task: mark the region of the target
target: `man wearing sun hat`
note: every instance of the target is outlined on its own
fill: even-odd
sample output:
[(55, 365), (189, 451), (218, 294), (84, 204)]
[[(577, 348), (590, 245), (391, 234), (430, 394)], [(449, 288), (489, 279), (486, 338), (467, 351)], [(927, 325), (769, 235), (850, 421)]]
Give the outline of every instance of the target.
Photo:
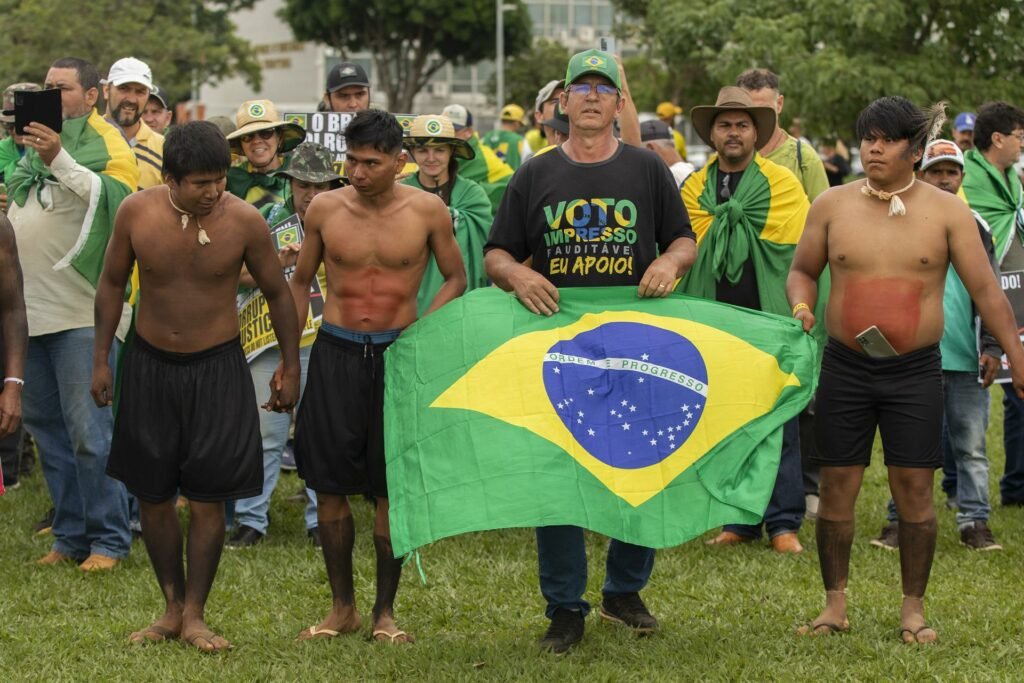
[(664, 101), (659, 104), (656, 109), (656, 116), (670, 128), (675, 146), (682, 160), (686, 161), (687, 157), (687, 150), (684, 136), (679, 131), (675, 129), (675, 121), (676, 117), (682, 114), (683, 110), (672, 102)]
[[(626, 105), (620, 71), (612, 55), (595, 49), (575, 54), (569, 61), (560, 105), (570, 121), (568, 140), (524, 164), (512, 179), (493, 224), (486, 250), (487, 273), (498, 287), (512, 292), (534, 314), (552, 315), (558, 311), (559, 287), (584, 286), (632, 286), (640, 297), (665, 297), (695, 259), (694, 235), (674, 181), (667, 167), (649, 151), (623, 143), (614, 137), (614, 121)], [(587, 582), (586, 546), (582, 528), (566, 525), (537, 527), (539, 581), (550, 624), (540, 643), (540, 648), (561, 654), (581, 641), (590, 606), (584, 598)], [(659, 627), (640, 596), (654, 568), (655, 550), (613, 539), (609, 544), (600, 617), (647, 634)], [(573, 241), (578, 230), (601, 234), (583, 245), (598, 250), (617, 239), (630, 240), (628, 256), (621, 254), (616, 259), (632, 259), (632, 268), (615, 275), (614, 265), (601, 273), (586, 266), (591, 250), (567, 250), (561, 245)], [(624, 202), (636, 207), (631, 220), (616, 210), (590, 210), (591, 205), (605, 207)], [(556, 222), (551, 217), (558, 206), (582, 207)], [(635, 226), (635, 240), (624, 232), (626, 224)], [(551, 240), (553, 230), (562, 233)]]
[(150, 128), (142, 118), (151, 93), (156, 91), (149, 66), (144, 62), (133, 57), (125, 57), (114, 62), (109, 71), (107, 78), (102, 81), (104, 98), (106, 102), (105, 119), (119, 128), (133, 150), (138, 163), (140, 175), (138, 189), (144, 189), (163, 184), (162, 171), (164, 138), (162, 133)]
[[(677, 287), (679, 292), (742, 307), (783, 315), (791, 314), (785, 291), (786, 277), (810, 206), (806, 195), (794, 173), (756, 153), (776, 131), (776, 110), (770, 107), (756, 106), (746, 91), (733, 85), (721, 88), (715, 106), (696, 106), (689, 116), (698, 135), (717, 152), (705, 166), (685, 180), (681, 193), (697, 234), (699, 248), (696, 262)], [(782, 450), (775, 484), (763, 521), (774, 549), (781, 553), (798, 553), (803, 550), (797, 537), (805, 512), (797, 417), (784, 424)], [(721, 533), (709, 541), (708, 545), (730, 545), (759, 539), (762, 524), (754, 525), (726, 525)]]
[(284, 121), (271, 100), (260, 99), (243, 102), (235, 116), (236, 130), (227, 136), (233, 153), (243, 158), (228, 171), (227, 181), (227, 191), (253, 205), (265, 215), (273, 204), (285, 202), (288, 192), (288, 181), (286, 177), (271, 175), (284, 161), (283, 155), (305, 140), (305, 130), (297, 124)]
[[(472, 159), (475, 155), (473, 148), (464, 140), (458, 137), (450, 120), (441, 115), (420, 115), (413, 120), (406, 143), (419, 170), (401, 182), (435, 194), (444, 201), (451, 214), (454, 232), (465, 264), (468, 291), (488, 285), (483, 263), (483, 247), (486, 242), (492, 219), (492, 207), (485, 191), (474, 181), (458, 174), (458, 159)], [(444, 281), (432, 256), (423, 277), (417, 298), (417, 307), (420, 316), (425, 313)]]
[(525, 117), (525, 111), (518, 104), (507, 104), (500, 112), (498, 129), (490, 131), (481, 138), (483, 143), (492, 148), (499, 157), (515, 170), (532, 155), (532, 150), (523, 135), (519, 133)]

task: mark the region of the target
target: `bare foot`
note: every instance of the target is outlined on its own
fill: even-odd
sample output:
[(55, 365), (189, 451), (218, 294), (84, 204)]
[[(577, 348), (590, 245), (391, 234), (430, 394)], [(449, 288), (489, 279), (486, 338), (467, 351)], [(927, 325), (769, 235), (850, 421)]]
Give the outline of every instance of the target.
[(358, 631), (361, 626), (361, 619), (354, 604), (344, 607), (332, 610), (323, 621), (316, 625), (303, 630), (297, 637), (298, 641), (327, 638), (332, 638), (342, 634)]
[(140, 644), (176, 639), (180, 636), (182, 624), (181, 613), (166, 613), (152, 624), (141, 630), (132, 633), (129, 638), (129, 643)]
[(802, 626), (797, 630), (797, 635), (825, 635), (848, 632), (850, 628), (846, 613), (846, 596), (844, 590), (826, 591), (826, 607), (818, 617), (809, 623)]
[(181, 640), (203, 652), (214, 653), (233, 648), (232, 644), (224, 638), (210, 630), (202, 620), (194, 620), (187, 624), (183, 624), (180, 635)]
[(373, 628), (372, 636), (375, 641), (393, 644), (410, 644), (415, 642), (415, 638), (398, 628), (392, 616), (388, 615), (382, 615), (376, 619)]
[(923, 606), (923, 598), (916, 598), (905, 596), (901, 609), (901, 637), (904, 643), (911, 644), (925, 644), (937, 642), (937, 632), (931, 627), (926, 624)]

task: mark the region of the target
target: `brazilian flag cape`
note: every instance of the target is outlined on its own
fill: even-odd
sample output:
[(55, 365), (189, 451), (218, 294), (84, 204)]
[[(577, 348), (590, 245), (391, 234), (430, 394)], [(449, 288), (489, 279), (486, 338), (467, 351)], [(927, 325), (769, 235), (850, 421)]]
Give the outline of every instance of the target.
[[(99, 187), (94, 187), (76, 245), (53, 268), (60, 269), (70, 265), (95, 287), (101, 274), (107, 244), (112, 233), (115, 215), (121, 203), (138, 185), (139, 172), (135, 156), (121, 133), (93, 110), (89, 115), (64, 120), (61, 134), (61, 145), (76, 162), (96, 174), (99, 180)], [(31, 191), (39, 192), (46, 180), (56, 182), (47, 166), (33, 149), (28, 149), (7, 181), (9, 199), (23, 207)]]
[[(471, 180), (458, 176), (453, 186), (448, 209), (451, 215), (455, 235), (464, 262), (467, 279), (467, 291), (486, 286), (488, 282), (483, 263), (483, 249), (488, 237), (492, 220), (491, 204), (484, 190), (476, 183)], [(417, 315), (424, 315), (444, 281), (432, 253), (417, 294)], [(417, 172), (401, 182), (422, 190)]]
[[(722, 204), (717, 203), (718, 161), (714, 155), (703, 168), (689, 176), (682, 187), (681, 195), (697, 237), (697, 259), (692, 267), (676, 286), (676, 291), (703, 298), (715, 299), (717, 281), (725, 278), (734, 283), (739, 280), (745, 262), (752, 261), (762, 310), (779, 315), (791, 316), (785, 287), (796, 246), (802, 234), (810, 204), (802, 185), (791, 171), (755, 153), (754, 159), (743, 174), (730, 199)], [(815, 314), (818, 321), (814, 330), (815, 338), (824, 346), (824, 310), (828, 299), (830, 279), (827, 269), (819, 280)]]
[(510, 166), (501, 160), (491, 148), (481, 143), (479, 136), (475, 133), (467, 142), (474, 150), (475, 156), (471, 161), (458, 157), (458, 175), (476, 182), (485, 190), (492, 204), (492, 213), (496, 212), (500, 204), (508, 184), (514, 172)]
[(971, 209), (977, 212), (990, 226), (995, 247), (997, 259), (1001, 262), (1009, 249), (1013, 235), (1021, 229), (1021, 212), (1024, 201), (1020, 180), (1015, 172), (1005, 174), (996, 169), (976, 148), (965, 152), (964, 180), (962, 188)]
[(652, 547), (675, 546), (724, 523), (758, 524), (768, 503), (778, 469), (783, 423), (800, 413), (815, 389), (815, 344), (795, 320), (674, 294), (666, 298), (638, 299), (635, 288), (568, 288), (560, 290), (559, 312), (549, 318), (532, 314), (512, 295), (492, 287), (476, 290), (414, 323), (385, 354), (385, 442), (392, 542), (398, 556), (436, 540), (461, 533), (500, 528), (573, 524), (631, 543)]

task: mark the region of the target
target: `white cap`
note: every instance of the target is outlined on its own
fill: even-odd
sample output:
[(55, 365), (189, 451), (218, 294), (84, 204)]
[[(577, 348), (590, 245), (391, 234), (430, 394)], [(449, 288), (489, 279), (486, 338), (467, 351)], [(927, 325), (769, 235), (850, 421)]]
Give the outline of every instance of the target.
[(128, 83), (137, 83), (146, 87), (151, 91), (156, 91), (153, 81), (151, 69), (147, 64), (134, 57), (126, 57), (117, 61), (111, 66), (107, 78), (102, 82), (114, 86), (118, 86)]
[(472, 116), (465, 106), (458, 104), (450, 104), (443, 109), (441, 115), (447, 117), (453, 124), (457, 130), (473, 125)]
[(925, 149), (920, 169), (924, 170), (937, 163), (943, 161), (949, 161), (958, 164), (962, 169), (965, 165), (963, 152), (954, 142), (943, 139), (935, 139), (928, 143)]

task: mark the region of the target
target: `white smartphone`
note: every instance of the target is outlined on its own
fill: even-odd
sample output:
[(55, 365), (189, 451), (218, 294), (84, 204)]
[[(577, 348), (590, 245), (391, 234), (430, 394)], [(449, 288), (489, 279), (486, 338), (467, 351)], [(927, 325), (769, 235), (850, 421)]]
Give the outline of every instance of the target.
[(613, 55), (617, 54), (617, 50), (615, 38), (612, 36), (600, 36), (598, 39), (598, 49)]
[(893, 358), (899, 355), (892, 346), (878, 327), (874, 325), (866, 329), (856, 335), (856, 339), (864, 351), (867, 356), (874, 358)]

